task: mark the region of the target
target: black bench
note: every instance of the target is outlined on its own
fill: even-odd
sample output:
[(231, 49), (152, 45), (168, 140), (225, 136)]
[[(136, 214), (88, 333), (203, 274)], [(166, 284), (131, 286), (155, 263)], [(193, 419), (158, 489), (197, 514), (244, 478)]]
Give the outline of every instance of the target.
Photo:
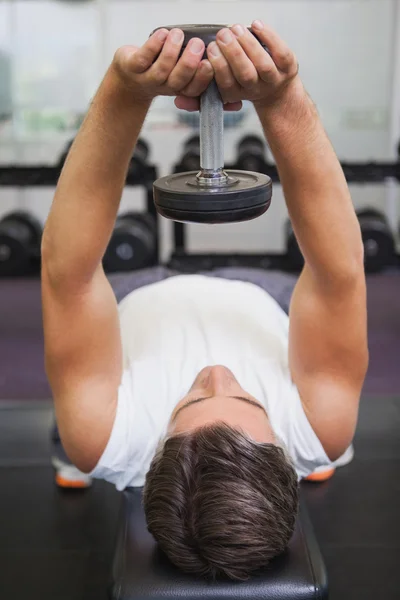
[(233, 600), (309, 600), (317, 598), (323, 600), (328, 597), (326, 570), (303, 500), (300, 503), (300, 510), (295, 532), (287, 552), (273, 561), (265, 571), (253, 577), (246, 583), (224, 582), (210, 582), (184, 574), (174, 567), (159, 550), (153, 537), (148, 533), (142, 503), (141, 489), (128, 489), (123, 494), (123, 500), (120, 514), (116, 550), (113, 567), (113, 579), (110, 592), (111, 600), (162, 600), (169, 599), (212, 600), (216, 599)]

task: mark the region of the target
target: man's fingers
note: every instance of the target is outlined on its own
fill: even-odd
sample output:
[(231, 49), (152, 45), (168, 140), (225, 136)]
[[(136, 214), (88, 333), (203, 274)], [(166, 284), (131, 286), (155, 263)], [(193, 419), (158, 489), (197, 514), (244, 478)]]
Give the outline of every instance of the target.
[(213, 68), (215, 75), (215, 79), (221, 94), (225, 102), (229, 102), (230, 99), (235, 97), (238, 93), (239, 84), (235, 77), (229, 64), (216, 42), (211, 42), (208, 47), (207, 52), (209, 60)]
[(236, 37), (238, 42), (254, 66), (260, 78), (266, 82), (273, 82), (279, 75), (277, 67), (270, 55), (266, 51), (255, 36), (248, 30), (248, 28), (241, 25), (235, 25), (232, 30)]
[(178, 109), (183, 110), (190, 112), (194, 112), (199, 111), (200, 107), (200, 102), (199, 98), (191, 98), (182, 96), (178, 96), (175, 100), (175, 105)]
[(204, 59), (200, 64), (193, 78), (186, 88), (182, 90), (181, 94), (185, 96), (194, 97), (199, 97), (207, 88), (210, 84), (214, 76), (214, 71), (209, 61)]
[(289, 47), (272, 28), (259, 21), (254, 21), (252, 25), (252, 29), (261, 42), (267, 46), (274, 62), (280, 71), (290, 75), (296, 73), (298, 69), (297, 60), (293, 52)]
[[(235, 78), (243, 88), (250, 89), (256, 85), (257, 85), (259, 77), (256, 68), (246, 54), (236, 38), (236, 35), (230, 30), (226, 28), (218, 32), (217, 37), (217, 44), (228, 62)], [(238, 26), (240, 27), (244, 30), (243, 26)]]
[(169, 33), (167, 29), (160, 29), (152, 35), (142, 47), (138, 48), (131, 46), (126, 46), (117, 51), (119, 61), (121, 66), (125, 72), (129, 72), (133, 74), (142, 74), (150, 68), (162, 50)]
[[(205, 43), (201, 40), (194, 37), (189, 43), (178, 63), (172, 72), (168, 79), (168, 87), (177, 93), (181, 92), (181, 90), (188, 86), (197, 75), (199, 68), (205, 49)], [(189, 95), (198, 95), (203, 91), (202, 87), (200, 93), (188, 94)]]
[(148, 72), (149, 77), (153, 83), (159, 86), (163, 85), (168, 79), (177, 63), (184, 41), (184, 35), (182, 30), (174, 29), (170, 31), (168, 36), (157, 59)]
[(224, 107), (225, 112), (238, 112), (242, 109), (243, 105), (242, 101), (238, 101), (240, 102), (229, 103), (225, 104)]
[[(190, 112), (195, 112), (199, 111), (200, 107), (200, 98), (191, 98), (182, 96), (178, 96), (175, 100), (175, 105), (178, 109), (183, 110)], [(237, 112), (241, 110), (244, 104), (240, 101), (238, 102), (224, 104), (224, 110), (227, 112)]]

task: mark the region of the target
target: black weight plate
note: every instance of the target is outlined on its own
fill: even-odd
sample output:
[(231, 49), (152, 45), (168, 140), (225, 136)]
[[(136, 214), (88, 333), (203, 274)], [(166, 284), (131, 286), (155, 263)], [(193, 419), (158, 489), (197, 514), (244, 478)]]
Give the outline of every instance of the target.
[(395, 251), (395, 246), (393, 236), (389, 228), (383, 215), (375, 216), (371, 214), (371, 216), (360, 216), (359, 219), (364, 247), (364, 256), (365, 268), (367, 272), (371, 273), (380, 271), (392, 264)]
[[(151, 34), (160, 29), (166, 29), (171, 30), (177, 28), (182, 30), (185, 36), (181, 55), (192, 38), (200, 38), (205, 42), (206, 48), (211, 42), (215, 41), (218, 32), (222, 29), (229, 28), (229, 25), (215, 24), (192, 24), (188, 25), (174, 25), (156, 28)], [(256, 38), (257, 36), (249, 26), (249, 30)], [(268, 51), (267, 47), (262, 44), (265, 50)], [(206, 58), (207, 54), (206, 52), (203, 58)]]
[(196, 177), (197, 171), (176, 174), (161, 178), (154, 183), (154, 199), (158, 212), (167, 218), (182, 222), (209, 223), (229, 223), (250, 220), (258, 217), (267, 211), (270, 205), (272, 196), (272, 181), (268, 176), (257, 173), (233, 170), (225, 171), (234, 183), (226, 186), (205, 187), (198, 185)]
[(104, 266), (106, 271), (111, 272), (117, 272), (132, 271), (149, 266), (153, 263), (156, 242), (155, 231), (153, 227), (154, 219), (146, 219), (147, 215), (143, 215), (135, 213), (127, 213), (118, 218), (115, 229), (104, 257)]
[(387, 224), (387, 219), (385, 215), (380, 211), (376, 209), (371, 208), (367, 208), (362, 210), (361, 210), (356, 213), (359, 220), (365, 222), (366, 219), (370, 220), (375, 221), (377, 220), (382, 222), (383, 223)]
[(26, 211), (14, 211), (4, 216), (0, 223), (4, 223), (5, 224), (13, 222), (24, 226), (29, 231), (30, 237), (28, 243), (32, 252), (36, 252), (40, 250), (40, 246), (43, 232), (43, 227), (39, 220), (32, 214)]
[(9, 236), (0, 232), (0, 276), (23, 275), (29, 272), (30, 264), (30, 253), (27, 251), (26, 246), (17, 239), (12, 236)]

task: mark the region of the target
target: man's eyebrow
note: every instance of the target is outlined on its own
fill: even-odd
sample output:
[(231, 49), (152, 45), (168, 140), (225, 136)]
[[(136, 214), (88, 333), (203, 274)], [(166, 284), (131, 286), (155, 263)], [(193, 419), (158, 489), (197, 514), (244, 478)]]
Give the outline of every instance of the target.
[[(181, 411), (190, 406), (212, 398), (213, 396), (204, 397), (191, 400), (178, 409), (178, 410), (174, 416), (173, 420), (174, 422)], [(264, 406), (258, 402), (249, 398), (238, 396), (230, 396), (229, 398), (235, 399), (257, 407), (265, 412)]]

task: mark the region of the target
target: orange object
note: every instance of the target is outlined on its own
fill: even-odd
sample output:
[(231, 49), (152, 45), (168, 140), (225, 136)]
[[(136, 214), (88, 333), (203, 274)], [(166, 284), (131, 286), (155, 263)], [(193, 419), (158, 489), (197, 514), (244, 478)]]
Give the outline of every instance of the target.
[(314, 473), (306, 477), (305, 478), (306, 481), (317, 482), (323, 482), (328, 480), (332, 478), (335, 473), (336, 469), (332, 468), (333, 469), (329, 469), (322, 471)]
[(90, 487), (83, 481), (72, 481), (64, 478), (58, 474), (56, 474), (56, 478), (55, 478), (57, 486), (64, 488), (84, 489), (88, 487)]

